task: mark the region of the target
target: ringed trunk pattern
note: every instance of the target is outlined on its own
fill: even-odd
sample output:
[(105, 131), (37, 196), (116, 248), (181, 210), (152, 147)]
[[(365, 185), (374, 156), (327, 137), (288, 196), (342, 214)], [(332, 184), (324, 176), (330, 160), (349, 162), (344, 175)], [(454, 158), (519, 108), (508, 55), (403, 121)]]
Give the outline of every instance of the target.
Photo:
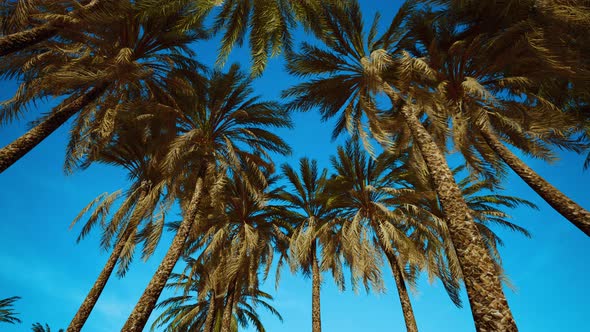
[(104, 267), (84, 301), (78, 310), (75, 316), (65, 332), (79, 332), (83, 327), (106, 285), (116, 265), (128, 239), (134, 234), (130, 227), (124, 236), (117, 243)]
[(145, 326), (150, 315), (154, 309), (161, 293), (164, 288), (171, 273), (182, 253), (192, 225), (196, 222), (197, 213), (204, 191), (204, 174), (207, 166), (201, 166), (195, 188), (185, 217), (181, 223), (171, 244), (165, 256), (144, 292), (131, 313), (121, 331), (124, 332), (137, 332), (142, 331)]
[(575, 226), (590, 237), (590, 212), (585, 209), (572, 200), (548, 182), (527, 165), (508, 149), (489, 128), (482, 128), (480, 131), (483, 137), (495, 153), (498, 154), (503, 161), (540, 196), (554, 209), (571, 222)]
[(223, 312), (221, 332), (230, 332), (231, 328), (233, 309), (235, 298), (236, 293), (235, 288), (235, 286), (232, 286), (228, 291), (228, 296), (226, 305)]
[(390, 265), (398, 292), (399, 298), (403, 313), (406, 326), (408, 332), (417, 332), (418, 330), (413, 310), (410, 299), (400, 265), (396, 256), (392, 254), (385, 252)]
[[(59, 24), (52, 22), (48, 22), (40, 26), (1, 37), (0, 38), (0, 56), (4, 56), (19, 51), (48, 39), (56, 35), (60, 30)], [(87, 11), (96, 10), (97, 6), (105, 0), (94, 0), (78, 10)], [(69, 14), (71, 16), (79, 12), (77, 9)]]
[(213, 332), (213, 327), (215, 315), (216, 305), (215, 293), (213, 291), (212, 293), (206, 318), (204, 325), (204, 332)]
[(320, 299), (321, 277), (317, 255), (317, 240), (314, 240), (311, 250), (312, 250), (311, 256), (312, 260), (312, 332), (321, 332), (321, 316)]
[[(78, 310), (67, 329), (66, 332), (80, 332), (86, 321), (91, 313), (107, 283), (116, 265), (127, 242), (135, 234), (136, 226), (136, 222), (127, 226), (124, 233), (115, 246), (108, 260), (92, 288)], [(142, 189), (137, 201), (140, 202), (144, 199), (147, 193), (145, 189)], [(135, 220), (133, 217), (131, 220)]]
[(89, 104), (99, 97), (106, 89), (108, 85), (104, 84), (93, 88), (87, 93), (75, 99), (61, 108), (54, 112), (42, 122), (14, 141), (0, 150), (0, 174), (16, 162), (30, 151), (81, 110), (81, 109)]
[[(477, 331), (486, 332), (493, 331), (514, 332), (518, 330), (503, 291), (501, 282), (498, 276), (492, 259), (487, 251), (465, 201), (442, 152), (422, 124), (413, 110), (409, 108), (403, 107), (401, 113), (417, 144), (426, 163), (444, 213), (446, 222), (452, 242), (456, 250), (461, 267), (474, 321)], [(394, 90), (387, 84), (383, 84), (383, 90), (395, 105), (396, 95)]]

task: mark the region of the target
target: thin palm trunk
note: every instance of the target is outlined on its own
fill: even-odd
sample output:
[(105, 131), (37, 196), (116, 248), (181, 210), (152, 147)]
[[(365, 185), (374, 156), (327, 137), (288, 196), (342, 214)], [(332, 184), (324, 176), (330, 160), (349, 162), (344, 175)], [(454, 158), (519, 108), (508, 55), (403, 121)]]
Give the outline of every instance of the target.
[[(37, 27), (0, 37), (0, 56), (4, 56), (19, 51), (48, 39), (56, 35), (61, 29), (60, 24), (54, 21), (52, 21)], [(79, 13), (80, 10), (90, 12), (97, 9), (97, 7), (105, 0), (94, 0), (83, 7), (70, 13), (70, 16)]]
[(506, 147), (490, 129), (482, 128), (480, 131), (483, 137), (495, 153), (499, 155), (502, 160), (541, 197), (553, 208), (589, 237), (590, 235), (590, 212), (585, 209), (572, 200), (548, 182), (527, 165)]
[(412, 306), (405, 282), (403, 274), (397, 258), (394, 254), (390, 254), (386, 252), (386, 256), (389, 262), (396, 285), (398, 292), (399, 298), (403, 313), (406, 326), (408, 332), (417, 332), (418, 330)]
[(212, 291), (209, 306), (207, 313), (206, 319), (204, 325), (204, 332), (213, 332), (213, 327), (215, 315), (216, 305), (215, 293), (213, 292)]
[[(99, 275), (92, 288), (78, 310), (67, 329), (66, 332), (76, 332), (81, 331), (86, 321), (91, 313), (107, 283), (124, 249), (130, 238), (134, 236), (137, 227), (136, 223), (128, 224), (121, 237), (117, 242), (107, 262)], [(146, 189), (142, 189), (137, 202), (141, 202), (145, 197), (147, 193)], [(138, 220), (132, 217), (131, 220)]]
[(321, 277), (317, 255), (317, 240), (314, 240), (311, 250), (312, 268), (312, 332), (321, 332), (321, 320), (320, 299)]
[[(485, 246), (465, 201), (442, 152), (418, 118), (413, 109), (409, 107), (402, 107), (401, 113), (418, 146), (427, 166), (445, 216), (447, 227), (461, 267), (474, 321), (478, 331), (497, 331), (514, 332), (518, 330), (505, 297), (494, 263)], [(397, 97), (390, 85), (384, 83), (383, 89), (395, 105)]]
[(81, 331), (85, 323), (99, 298), (111, 275), (129, 238), (134, 234), (131, 228), (129, 228), (121, 239), (116, 244), (107, 262), (99, 275), (92, 288), (83, 302), (67, 329), (66, 332), (76, 332)]
[(83, 108), (98, 98), (106, 89), (108, 85), (104, 84), (93, 88), (87, 93), (77, 98), (51, 114), (45, 120), (11, 143), (0, 150), (0, 174), (11, 166), (35, 147), (76, 114)]
[(236, 292), (235, 287), (235, 282), (233, 286), (228, 290), (228, 296), (225, 308), (223, 313), (222, 320), (222, 325), (221, 332), (230, 332), (231, 328), (232, 316), (235, 299)]
[(196, 222), (197, 215), (199, 206), (202, 200), (204, 189), (204, 174), (207, 166), (202, 166), (197, 179), (193, 195), (189, 204), (186, 216), (181, 223), (171, 244), (165, 256), (144, 292), (131, 313), (121, 331), (124, 332), (134, 332), (143, 330), (151, 313), (154, 309), (158, 299), (174, 267), (182, 253), (192, 225)]

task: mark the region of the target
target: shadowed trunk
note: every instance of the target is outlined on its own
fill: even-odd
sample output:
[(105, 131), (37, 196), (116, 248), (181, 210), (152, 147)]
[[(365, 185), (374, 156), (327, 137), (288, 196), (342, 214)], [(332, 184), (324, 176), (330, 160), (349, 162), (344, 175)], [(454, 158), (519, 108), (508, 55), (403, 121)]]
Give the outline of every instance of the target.
[(312, 268), (312, 332), (321, 332), (321, 320), (320, 299), (321, 277), (317, 256), (317, 240), (314, 240), (311, 250)]
[[(117, 242), (107, 262), (99, 275), (92, 288), (78, 310), (67, 329), (66, 332), (80, 332), (91, 313), (107, 283), (128, 241), (135, 233), (137, 225), (128, 225), (120, 239)], [(137, 202), (143, 201), (146, 195), (146, 190), (142, 189)], [(135, 218), (131, 218), (131, 220), (136, 220)]]
[(222, 325), (221, 332), (230, 332), (231, 328), (233, 309), (236, 293), (235, 286), (235, 282), (234, 284), (228, 291), (228, 296), (226, 305), (224, 308), (224, 310), (222, 318)]
[(124, 332), (131, 332), (142, 331), (145, 326), (150, 315), (154, 309), (158, 299), (175, 265), (182, 254), (192, 225), (197, 221), (196, 219), (199, 207), (202, 200), (204, 189), (204, 175), (206, 169), (206, 165), (202, 165), (199, 171), (194, 191), (185, 217), (181, 223), (171, 244), (165, 256), (144, 292), (131, 313), (121, 331)]
[(490, 129), (481, 129), (480, 131), (483, 137), (495, 153), (523, 180), (554, 209), (571, 222), (575, 226), (590, 237), (590, 212), (583, 208), (545, 180), (509, 150)]
[(204, 329), (203, 332), (213, 332), (213, 326), (215, 318), (216, 301), (215, 294), (216, 293), (212, 292), (206, 318), (204, 325)]
[[(59, 32), (61, 28), (57, 22), (49, 22), (40, 26), (26, 30), (0, 37), (0, 56), (4, 56), (19, 51), (48, 39), (54, 36)], [(81, 8), (70, 13), (70, 16), (78, 14), (81, 11), (92, 11), (97, 9), (98, 5), (99, 5), (106, 0), (93, 0), (88, 4)]]
[(128, 229), (124, 237), (119, 240), (116, 245), (107, 262), (81, 306), (79, 308), (75, 316), (65, 332), (77, 332), (81, 330), (89, 316), (101, 294), (112, 273), (129, 237), (133, 235), (132, 229)]
[(410, 299), (400, 265), (396, 256), (392, 254), (385, 252), (391, 268), (394, 278), (398, 292), (399, 298), (403, 313), (406, 326), (408, 332), (417, 332), (418, 330), (413, 310)]
[[(495, 331), (514, 332), (518, 330), (505, 297), (494, 263), (485, 246), (467, 205), (448, 165), (443, 153), (418, 118), (413, 109), (403, 106), (400, 111), (418, 146), (427, 166), (441, 205), (452, 242), (456, 250), (461, 267), (474, 321), (478, 331)], [(394, 90), (388, 84), (384, 84), (383, 89), (395, 106), (397, 98)]]
[(75, 99), (66, 105), (51, 113), (45, 120), (11, 143), (0, 150), (0, 174), (11, 166), (35, 147), (76, 114), (83, 108), (98, 98), (106, 89), (108, 85), (104, 84), (92, 89), (87, 93)]

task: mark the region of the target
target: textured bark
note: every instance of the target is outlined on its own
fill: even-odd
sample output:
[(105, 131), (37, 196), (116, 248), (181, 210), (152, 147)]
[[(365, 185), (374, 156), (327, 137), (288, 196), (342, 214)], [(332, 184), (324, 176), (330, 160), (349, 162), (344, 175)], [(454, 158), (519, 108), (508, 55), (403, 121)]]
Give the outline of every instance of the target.
[(1, 173), (20, 159), (66, 122), (83, 108), (99, 97), (106, 89), (107, 85), (101, 85), (92, 89), (87, 93), (75, 99), (61, 108), (55, 111), (42, 122), (14, 141), (0, 150), (0, 173)]
[(312, 332), (321, 332), (321, 320), (320, 299), (321, 277), (317, 255), (317, 248), (316, 241), (315, 239), (311, 249), (312, 251), (311, 255), (312, 263)]
[(189, 206), (185, 217), (181, 223), (171, 244), (165, 256), (144, 292), (131, 313), (121, 331), (124, 332), (131, 332), (142, 331), (145, 326), (150, 315), (154, 309), (158, 299), (173, 269), (182, 253), (192, 225), (196, 222), (197, 213), (204, 191), (204, 173), (206, 169), (206, 165), (202, 165), (201, 168)]
[(81, 330), (94, 307), (111, 275), (118, 261), (127, 241), (133, 234), (132, 230), (128, 229), (125, 235), (118, 241), (102, 271), (99, 275), (92, 288), (83, 302), (67, 329), (66, 332), (77, 332)]
[(522, 179), (540, 196), (553, 208), (589, 237), (590, 235), (590, 212), (585, 209), (572, 200), (544, 179), (509, 150), (490, 129), (481, 129), (482, 135), (488, 144), (497, 155)]
[(224, 308), (224, 310), (222, 318), (222, 323), (221, 332), (230, 332), (231, 328), (233, 310), (235, 299), (236, 293), (235, 288), (233, 285), (228, 291), (228, 296), (226, 304)]
[[(501, 282), (498, 276), (492, 259), (488, 253), (467, 205), (456, 182), (443, 154), (412, 109), (404, 107), (400, 111), (417, 144), (426, 163), (443, 211), (451, 240), (455, 248), (461, 267), (474, 321), (477, 331), (496, 331), (513, 332), (518, 330), (503, 292)], [(395, 105), (396, 97), (394, 90), (387, 84), (383, 84), (384, 91)]]
[[(121, 237), (117, 242), (108, 260), (89, 293), (79, 308), (75, 316), (65, 332), (76, 332), (81, 331), (86, 321), (91, 313), (107, 283), (128, 241), (135, 233), (137, 225), (135, 223), (128, 225)], [(143, 188), (136, 202), (140, 202), (144, 199), (147, 193), (147, 191)], [(135, 220), (135, 218), (131, 218), (131, 220)]]
[(399, 298), (403, 313), (406, 326), (408, 332), (417, 332), (418, 330), (413, 310), (410, 299), (400, 265), (396, 256), (392, 254), (385, 252), (390, 265), (394, 278), (398, 292)]
[(213, 332), (213, 327), (215, 315), (216, 305), (215, 293), (213, 291), (212, 293), (206, 318), (204, 325), (204, 329), (203, 332)]
[[(58, 22), (49, 22), (34, 28), (0, 37), (0, 56), (4, 56), (19, 51), (55, 36), (60, 30), (62, 28)], [(94, 0), (89, 3), (79, 10), (86, 11), (91, 11), (96, 9), (104, 0)], [(80, 12), (77, 10), (70, 13), (70, 15), (75, 15)]]

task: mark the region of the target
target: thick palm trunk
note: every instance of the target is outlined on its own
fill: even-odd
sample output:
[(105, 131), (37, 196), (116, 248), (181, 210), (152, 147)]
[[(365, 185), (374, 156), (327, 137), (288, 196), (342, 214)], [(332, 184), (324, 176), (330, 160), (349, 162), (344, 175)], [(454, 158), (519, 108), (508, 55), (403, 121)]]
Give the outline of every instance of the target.
[(83, 108), (98, 98), (106, 89), (107, 85), (101, 85), (92, 89), (87, 93), (75, 99), (59, 109), (55, 111), (42, 122), (14, 141), (0, 150), (0, 173), (1, 173), (16, 162), (40, 143), (77, 113)]
[(406, 326), (408, 332), (417, 332), (418, 330), (413, 310), (410, 299), (400, 265), (396, 256), (392, 254), (386, 252), (386, 255), (389, 262), (396, 285), (400, 302), (402, 309)]
[(80, 307), (67, 329), (66, 332), (76, 332), (81, 331), (85, 323), (99, 298), (111, 275), (121, 255), (126, 243), (133, 234), (133, 229), (129, 227), (122, 238), (117, 243), (104, 267), (87, 296)]
[(213, 332), (213, 327), (215, 315), (216, 305), (215, 293), (213, 291), (212, 293), (206, 318), (204, 325), (204, 329), (203, 332)]
[(143, 330), (151, 313), (154, 309), (158, 299), (176, 263), (180, 257), (184, 249), (191, 227), (196, 220), (198, 209), (201, 202), (204, 190), (204, 175), (206, 168), (204, 164), (199, 172), (199, 176), (196, 182), (195, 188), (185, 217), (181, 223), (171, 244), (165, 256), (144, 292), (131, 313), (121, 331), (124, 332), (135, 332)]
[[(56, 35), (61, 29), (56, 22), (49, 22), (34, 28), (0, 37), (0, 56), (4, 56), (19, 51), (48, 39)], [(78, 10), (89, 11), (95, 10), (104, 0), (94, 0)], [(74, 15), (79, 12), (76, 10), (69, 14)]]
[[(496, 331), (513, 332), (518, 330), (505, 297), (494, 263), (485, 246), (465, 201), (442, 152), (419, 120), (413, 109), (404, 106), (400, 111), (417, 144), (426, 163), (444, 213), (447, 226), (460, 263), (475, 325), (478, 331)], [(396, 98), (395, 92), (388, 84), (384, 84), (384, 91), (395, 104)]]
[(320, 299), (321, 277), (317, 255), (316, 241), (315, 239), (312, 245), (312, 284), (312, 332), (321, 332), (321, 320)]
[(481, 132), (483, 137), (495, 153), (499, 155), (502, 160), (541, 197), (552, 207), (574, 225), (588, 236), (590, 236), (590, 212), (583, 208), (545, 180), (509, 150), (490, 129), (482, 129)]
[(228, 296), (225, 308), (223, 314), (222, 319), (222, 323), (221, 332), (230, 332), (231, 328), (233, 309), (236, 294), (235, 287), (236, 286), (232, 286), (228, 292)]

